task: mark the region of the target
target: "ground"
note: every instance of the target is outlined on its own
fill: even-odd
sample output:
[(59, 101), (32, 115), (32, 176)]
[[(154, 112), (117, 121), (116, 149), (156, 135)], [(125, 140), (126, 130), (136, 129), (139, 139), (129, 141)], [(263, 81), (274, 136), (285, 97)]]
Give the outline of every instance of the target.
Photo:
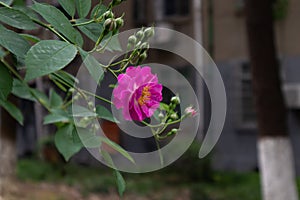
[[(10, 180), (2, 189), (2, 193), (0, 197), (0, 200), (55, 200), (116, 200), (121, 199), (116, 192), (112, 190), (105, 194), (97, 193), (92, 193), (87, 195), (83, 195), (80, 191), (80, 189), (75, 187), (71, 187), (64, 184), (44, 183), (37, 183), (26, 181), (21, 181), (16, 179), (14, 180)], [(152, 196), (146, 196), (135, 194), (125, 194), (123, 200), (153, 200), (164, 199), (185, 200), (190, 199), (188, 190), (178, 190), (175, 195), (173, 190), (170, 191), (166, 190), (165, 194), (157, 193)]]

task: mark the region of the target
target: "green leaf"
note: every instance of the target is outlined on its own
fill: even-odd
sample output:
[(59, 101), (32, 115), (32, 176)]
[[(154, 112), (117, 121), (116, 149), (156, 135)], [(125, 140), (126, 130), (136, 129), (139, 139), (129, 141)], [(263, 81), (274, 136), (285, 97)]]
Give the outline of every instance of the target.
[(40, 19), (37, 13), (30, 8), (31, 7), (16, 5), (16, 6), (14, 5), (13, 9), (14, 7), (14, 9), (19, 11), (25, 14), (26, 15), (32, 20), (40, 21)]
[(91, 12), (91, 18), (96, 18), (96, 19), (100, 17), (103, 13), (107, 11), (107, 7), (102, 4), (98, 3), (100, 4), (98, 4), (95, 6), (94, 7)]
[(121, 51), (122, 49), (119, 41), (118, 34), (114, 35), (109, 39), (110, 38), (108, 38), (102, 41), (100, 45), (103, 46), (108, 42), (108, 43), (105, 48), (108, 50), (113, 52), (114, 51)]
[(53, 6), (44, 4), (36, 3), (31, 7), (37, 12), (47, 21), (56, 29), (61, 33), (69, 40), (73, 43), (78, 45), (81, 46), (83, 45), (83, 39), (81, 35), (72, 25), (64, 14), (59, 10)]
[(102, 67), (98, 61), (91, 55), (87, 52), (83, 50), (80, 48), (79, 50), (84, 64), (85, 66), (88, 70), (93, 79), (97, 82), (97, 84), (101, 82), (103, 78), (104, 72), (104, 71)]
[(13, 83), (12, 94), (13, 94), (18, 97), (24, 99), (30, 100), (32, 101), (36, 101), (36, 100), (30, 91), (30, 88), (29, 88), (23, 83), (19, 80), (17, 79), (13, 79)]
[(83, 147), (81, 142), (76, 138), (74, 137), (74, 133), (72, 132), (77, 131), (73, 128), (75, 127), (71, 124), (69, 124), (60, 128), (59, 128), (55, 135), (54, 142), (55, 140), (55, 144), (59, 152), (62, 154), (66, 161), (68, 161), (75, 153), (79, 152), (82, 147)]
[(11, 102), (5, 101), (4, 101), (0, 99), (0, 106), (2, 106), (16, 121), (17, 119), (17, 121), (20, 125), (24, 125), (23, 124), (24, 119), (22, 114), (20, 110), (13, 104)]
[(101, 151), (100, 153), (101, 153), (105, 161), (113, 168), (114, 168), (114, 175), (116, 179), (117, 186), (119, 195), (122, 197), (124, 192), (126, 188), (126, 184), (124, 179), (120, 172), (116, 169), (115, 165), (109, 153), (105, 151)]
[(32, 30), (37, 28), (37, 27), (28, 16), (21, 12), (12, 8), (2, 7), (0, 9), (0, 21), (9, 25), (16, 28), (27, 30)]
[(6, 55), (6, 53), (3, 49), (3, 48), (0, 47), (0, 59), (4, 58)]
[(97, 115), (97, 114), (84, 107), (74, 104), (71, 107), (71, 115), (74, 117), (96, 117)]
[(0, 0), (0, 2), (1, 2), (9, 6), (10, 5), (13, 3), (13, 0)]
[(118, 123), (118, 120), (113, 116), (111, 112), (104, 107), (100, 105), (96, 106), (96, 112), (99, 118), (107, 120), (113, 122)]
[(85, 18), (88, 14), (91, 8), (91, 0), (75, 0), (75, 4), (76, 6), (77, 12), (80, 18)]
[(84, 147), (89, 148), (99, 148), (101, 145), (101, 141), (100, 136), (94, 135), (96, 134), (92, 132), (85, 128), (76, 127), (78, 135)]
[(48, 124), (59, 123), (59, 122), (66, 123), (70, 122), (70, 118), (67, 116), (61, 115), (56, 113), (52, 113), (44, 117), (44, 121), (43, 123), (44, 125)]
[(41, 39), (35, 36), (28, 34), (18, 34), (21, 36), (25, 39), (30, 42), (36, 43), (40, 41)]
[(52, 109), (55, 108), (60, 108), (63, 104), (63, 100), (52, 88), (50, 91), (50, 96), (49, 94), (50, 98), (49, 100), (50, 102), (50, 106)]
[(160, 109), (163, 110), (164, 110), (168, 111), (169, 109), (169, 105), (166, 104), (161, 102), (160, 105)]
[(65, 71), (61, 70), (58, 71), (52, 74), (55, 76), (60, 79), (65, 81), (68, 85), (73, 86), (77, 83), (79, 83), (79, 80), (71, 74)]
[(126, 183), (123, 177), (119, 171), (118, 170), (114, 170), (114, 174), (116, 179), (117, 186), (119, 195), (122, 197), (124, 192), (125, 192), (126, 187)]
[(29, 50), (27, 55), (25, 59), (25, 63), (27, 67), (27, 72), (25, 78), (26, 81), (45, 75), (52, 73), (63, 68), (73, 60), (76, 55), (77, 51), (75, 46), (62, 41), (50, 40), (44, 40), (36, 44)]
[[(101, 22), (100, 24), (96, 23), (92, 23), (82, 26), (78, 26), (79, 30), (82, 32), (89, 38), (95, 42), (99, 39), (98, 38), (102, 32), (103, 30), (103, 25)], [(78, 24), (83, 23), (88, 21), (90, 20), (84, 19), (80, 19), (76, 20), (77, 25)]]
[(100, 140), (108, 145), (112, 148), (114, 149), (121, 154), (126, 158), (132, 162), (132, 163), (136, 163), (135, 162), (129, 153), (119, 145), (109, 139), (105, 137), (100, 137)]
[(59, 3), (64, 9), (71, 17), (74, 17), (75, 13), (75, 0), (58, 0)]
[(30, 48), (30, 44), (22, 37), (16, 33), (12, 31), (7, 29), (2, 25), (0, 25), (0, 45), (7, 49), (7, 50), (11, 52), (17, 56), (24, 59), (27, 52)]
[(34, 89), (30, 89), (30, 91), (33, 95), (33, 96), (37, 98), (40, 103), (44, 106), (49, 107), (50, 105), (50, 103), (48, 97), (42, 92), (38, 90)]
[(13, 85), (13, 79), (8, 69), (1, 63), (0, 64), (0, 99), (2, 100), (6, 100), (8, 96), (12, 89)]

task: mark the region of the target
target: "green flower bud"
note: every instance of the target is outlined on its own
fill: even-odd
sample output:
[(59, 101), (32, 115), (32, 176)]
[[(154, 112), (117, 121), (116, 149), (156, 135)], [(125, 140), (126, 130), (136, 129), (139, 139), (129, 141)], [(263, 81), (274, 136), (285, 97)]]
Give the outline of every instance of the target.
[(95, 106), (94, 105), (93, 102), (89, 101), (91, 102), (88, 102), (88, 106), (91, 107)]
[(143, 49), (148, 49), (149, 48), (149, 44), (146, 42), (142, 43), (142, 44), (140, 48)]
[(147, 58), (147, 54), (148, 53), (144, 52), (140, 55), (140, 58), (142, 61), (146, 59)]
[(103, 25), (105, 30), (113, 31), (116, 27), (116, 21), (114, 19), (110, 18), (108, 19), (106, 19), (104, 23), (104, 25)]
[(163, 113), (161, 111), (158, 115), (159, 118), (162, 119), (165, 117)]
[(116, 6), (123, 2), (124, 1), (126, 0), (113, 0), (111, 4), (114, 6)]
[(177, 96), (175, 96), (171, 98), (171, 103), (176, 105), (180, 104), (180, 98)]
[(141, 45), (141, 41), (139, 41), (136, 45), (136, 47), (139, 47)]
[(167, 134), (169, 136), (177, 133), (178, 131), (178, 129), (174, 128)]
[(149, 27), (147, 28), (146, 28), (144, 32), (145, 36), (145, 37), (149, 38), (153, 36), (155, 32), (153, 27)]
[(137, 39), (134, 35), (131, 35), (128, 39), (128, 44), (131, 44), (133, 47), (136, 43)]
[(170, 118), (174, 120), (177, 120), (178, 118), (178, 114), (176, 113), (172, 113), (174, 114), (171, 114)]
[(113, 12), (109, 10), (110, 11), (106, 11), (103, 15), (105, 20), (110, 18), (114, 18), (114, 16)]
[(70, 88), (69, 91), (70, 93), (74, 93), (75, 91), (75, 89), (74, 88)]
[(144, 37), (144, 32), (141, 30), (137, 32), (136, 35), (136, 36), (138, 40), (142, 40)]
[(120, 17), (115, 20), (116, 22), (116, 28), (118, 29), (124, 25), (124, 20)]

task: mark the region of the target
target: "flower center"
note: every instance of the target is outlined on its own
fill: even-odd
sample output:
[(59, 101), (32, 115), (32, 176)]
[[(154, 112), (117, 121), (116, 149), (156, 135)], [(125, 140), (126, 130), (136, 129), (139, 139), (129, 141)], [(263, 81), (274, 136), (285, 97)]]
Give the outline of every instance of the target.
[(149, 86), (145, 86), (142, 90), (142, 93), (138, 100), (139, 105), (141, 106), (145, 104), (148, 100), (150, 100), (151, 93), (149, 91)]

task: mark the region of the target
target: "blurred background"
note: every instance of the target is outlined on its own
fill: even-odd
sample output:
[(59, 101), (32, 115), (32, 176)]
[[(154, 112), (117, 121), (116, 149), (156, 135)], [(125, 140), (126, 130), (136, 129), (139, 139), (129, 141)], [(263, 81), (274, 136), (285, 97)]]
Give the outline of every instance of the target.
[[(258, 122), (253, 91), (252, 57), (250, 57), (247, 32), (246, 0), (127, 0), (114, 9), (118, 17), (125, 13), (123, 30), (146, 26), (153, 26), (169, 28), (183, 33), (193, 38), (203, 46), (215, 62), (223, 78), (227, 95), (227, 116), (222, 134), (217, 144), (211, 153), (203, 159), (197, 158), (203, 136), (210, 121), (210, 99), (206, 86), (196, 74), (192, 66), (185, 60), (168, 52), (156, 50), (150, 50), (147, 62), (157, 62), (171, 66), (183, 74), (190, 82), (199, 96), (201, 120), (197, 139), (189, 149), (179, 160), (162, 170), (145, 174), (124, 174), (127, 185), (124, 199), (173, 199), (236, 200), (240, 199), (251, 200), (262, 199), (262, 192), (260, 180), (257, 141), (264, 133), (260, 132)], [(119, 199), (116, 188), (115, 179), (111, 170), (102, 165), (83, 149), (66, 164), (54, 146), (53, 136), (55, 129), (51, 126), (43, 126), (43, 117), (46, 113), (41, 106), (28, 101), (17, 101), (24, 114), (25, 119), (24, 126), (17, 125), (4, 111), (0, 109), (1, 125), (1, 174), (14, 174), (11, 184), (2, 186), (1, 193), (3, 199), (34, 199), (51, 200), (88, 199), (92, 200), (103, 199)], [(298, 19), (300, 15), (300, 2), (296, 0), (273, 0), (272, 5), (275, 38), (274, 43), (277, 49), (278, 72), (281, 82), (282, 95), (285, 101), (287, 121), (287, 128), (291, 142), (294, 157), (291, 161), (295, 167), (296, 177), (300, 172), (300, 133), (300, 75), (300, 50), (299, 39), (300, 27)], [(108, 137), (122, 146), (126, 149), (133, 149), (137, 152), (148, 151), (149, 147), (141, 142), (137, 143), (119, 130), (116, 124), (103, 120), (102, 125), (104, 132), (109, 132)], [(53, 85), (46, 78), (30, 83), (40, 90), (47, 92)], [(156, 42), (163, 44), (176, 43), (171, 36), (162, 34), (157, 36)], [(42, 38), (52, 38), (51, 33), (40, 29), (33, 33)], [(166, 76), (178, 88), (182, 87), (175, 77)], [(64, 11), (55, 0), (37, 2), (47, 2)], [(32, 0), (20, 1), (14, 1), (31, 5)], [(92, 46), (92, 41), (86, 39), (86, 47)], [(70, 66), (69, 72), (76, 74), (76, 70)], [(72, 64), (72, 66), (80, 64), (80, 58)], [(300, 186), (300, 179), (296, 179), (298, 191)], [(93, 0), (94, 6), (99, 2)], [(109, 0), (103, 3), (108, 4)]]

